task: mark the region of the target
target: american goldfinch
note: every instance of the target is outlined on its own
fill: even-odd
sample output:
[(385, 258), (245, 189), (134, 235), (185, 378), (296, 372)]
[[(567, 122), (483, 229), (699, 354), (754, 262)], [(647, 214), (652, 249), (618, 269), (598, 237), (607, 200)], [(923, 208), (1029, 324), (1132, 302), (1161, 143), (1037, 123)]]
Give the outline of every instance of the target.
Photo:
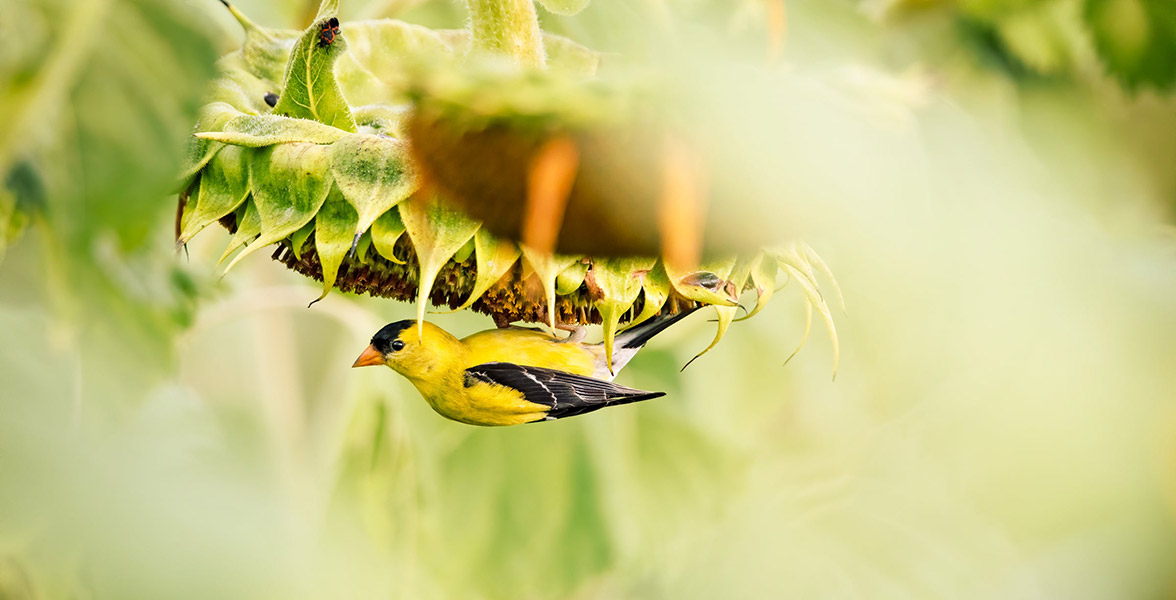
[(602, 344), (582, 344), (582, 328), (563, 341), (536, 329), (511, 327), (484, 331), (459, 339), (430, 323), (407, 320), (390, 323), (377, 332), (352, 367), (386, 365), (407, 378), (436, 412), (452, 420), (475, 425), (498, 426), (557, 419), (586, 413), (608, 406), (630, 403), (663, 396), (663, 392), (650, 392), (618, 385), (611, 381), (649, 339), (693, 311), (684, 311), (671, 316), (656, 317), (616, 335), (611, 361), (606, 355)]

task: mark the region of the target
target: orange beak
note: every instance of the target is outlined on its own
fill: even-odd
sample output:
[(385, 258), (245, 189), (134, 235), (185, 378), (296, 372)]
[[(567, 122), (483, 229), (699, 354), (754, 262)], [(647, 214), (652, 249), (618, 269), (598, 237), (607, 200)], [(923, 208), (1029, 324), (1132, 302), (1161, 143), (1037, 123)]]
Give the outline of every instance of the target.
[(381, 365), (384, 364), (384, 359), (381, 353), (370, 344), (361, 354), (352, 365), (353, 368), (367, 366)]

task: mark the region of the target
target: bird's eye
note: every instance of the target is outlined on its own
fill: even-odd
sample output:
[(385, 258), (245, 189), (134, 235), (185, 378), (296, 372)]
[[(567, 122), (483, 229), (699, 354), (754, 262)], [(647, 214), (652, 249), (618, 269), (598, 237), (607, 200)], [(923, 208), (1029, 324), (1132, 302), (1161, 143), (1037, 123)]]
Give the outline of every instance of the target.
[(393, 351), (397, 351), (401, 350), (405, 347), (405, 343), (400, 340), (396, 340), (391, 343), (391, 348)]

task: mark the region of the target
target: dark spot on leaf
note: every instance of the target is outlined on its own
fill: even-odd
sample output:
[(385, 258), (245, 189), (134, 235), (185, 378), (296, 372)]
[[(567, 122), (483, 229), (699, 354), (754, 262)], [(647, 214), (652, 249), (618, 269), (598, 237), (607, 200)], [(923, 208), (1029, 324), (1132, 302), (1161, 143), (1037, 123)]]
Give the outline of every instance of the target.
[(725, 282), (713, 273), (707, 272), (697, 272), (683, 278), (682, 283), (689, 285), (695, 285), (713, 291), (717, 289)]

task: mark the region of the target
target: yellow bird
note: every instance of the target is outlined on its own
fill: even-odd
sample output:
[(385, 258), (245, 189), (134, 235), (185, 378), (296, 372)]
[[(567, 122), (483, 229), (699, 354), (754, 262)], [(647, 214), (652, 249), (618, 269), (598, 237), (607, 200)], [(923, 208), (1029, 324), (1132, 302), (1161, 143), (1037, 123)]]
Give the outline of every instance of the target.
[(488, 426), (511, 425), (580, 415), (608, 406), (625, 404), (663, 396), (663, 392), (650, 392), (618, 385), (610, 382), (648, 340), (693, 311), (684, 311), (671, 316), (656, 317), (616, 335), (612, 360), (606, 360), (603, 344), (582, 344), (585, 331), (580, 328), (563, 341), (539, 330), (513, 327), (484, 331), (459, 339), (427, 321), (418, 329), (415, 319), (390, 323), (377, 332), (352, 367), (386, 365), (407, 378), (436, 412), (445, 417), (468, 424)]

